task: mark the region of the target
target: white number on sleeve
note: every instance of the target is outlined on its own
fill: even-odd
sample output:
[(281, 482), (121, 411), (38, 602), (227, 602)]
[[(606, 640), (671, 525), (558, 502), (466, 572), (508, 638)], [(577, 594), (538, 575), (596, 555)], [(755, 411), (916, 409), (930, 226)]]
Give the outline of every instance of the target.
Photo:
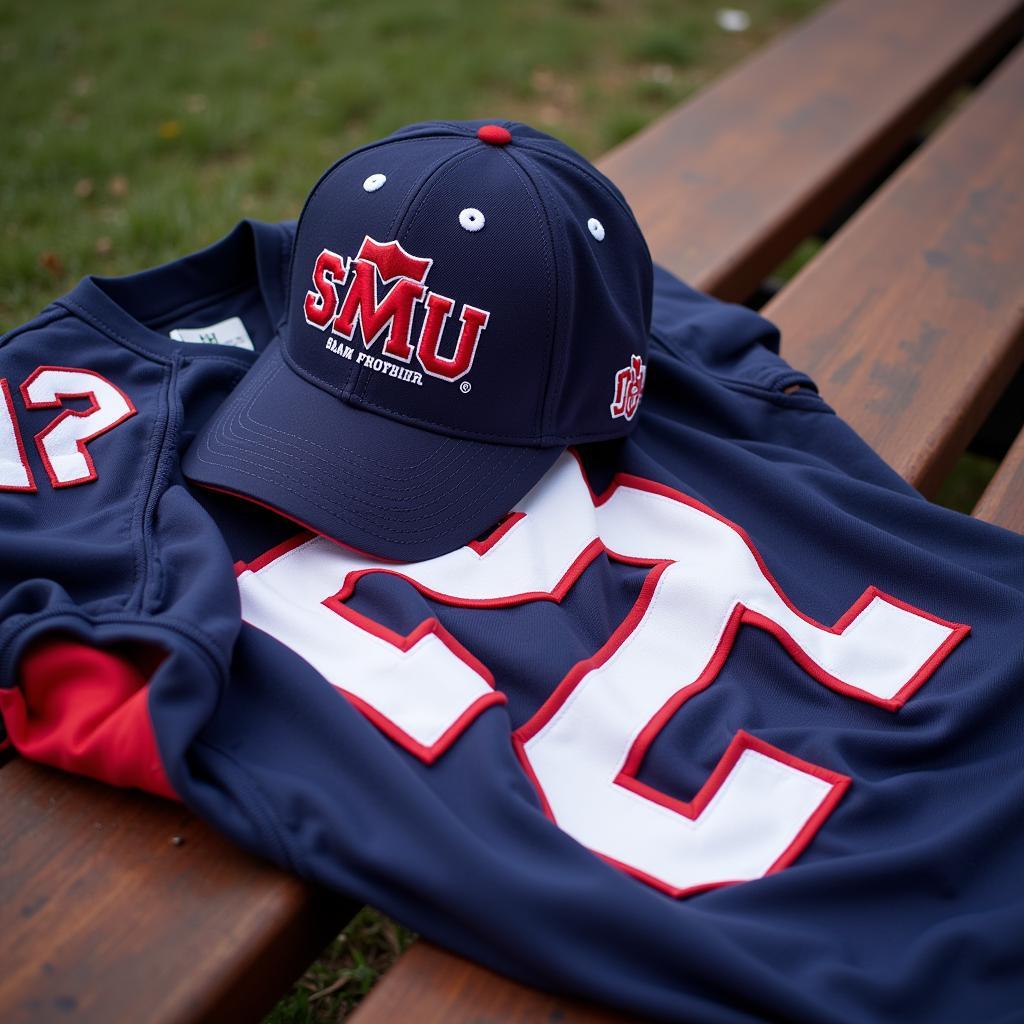
[(87, 410), (66, 409), (36, 436), (35, 440), (52, 485), (56, 488), (86, 483), (98, 479), (94, 463), (86, 447), (87, 443), (121, 423), (136, 412), (135, 406), (124, 392), (98, 373), (89, 370), (49, 366), (43, 366), (36, 369), (20, 387), (26, 408), (33, 409), (60, 406), (65, 399), (78, 398), (88, 399), (91, 404)]
[(967, 632), (870, 587), (832, 627), (813, 622), (787, 600), (744, 532), (695, 500), (651, 481), (621, 475), (603, 496), (594, 498), (572, 453), (565, 454), (492, 538), (427, 562), (387, 567), (318, 538), (300, 537), (244, 568), (238, 578), (245, 620), (276, 637), (311, 663), (387, 734), (428, 763), (440, 755), (484, 708), (503, 699), (486, 668), (433, 618), (403, 638), (351, 610), (346, 603), (360, 577), (373, 571), (400, 575), (429, 597), (451, 605), (500, 608), (535, 600), (561, 600), (597, 555), (651, 568), (634, 609), (597, 653), (573, 667), (540, 709), (516, 731), (512, 741), (552, 820), (582, 843), (634, 875), (676, 896), (764, 875), (790, 864), (826, 820), (850, 780), (739, 731), (692, 802), (681, 802), (636, 780), (645, 753), (658, 732), (695, 694), (712, 685), (744, 623), (770, 632), (813, 679), (839, 693), (895, 712), (920, 687)]
[(21, 433), (15, 414), (8, 382), (5, 378), (0, 378), (0, 490), (21, 491), (36, 491), (36, 486), (27, 458)]

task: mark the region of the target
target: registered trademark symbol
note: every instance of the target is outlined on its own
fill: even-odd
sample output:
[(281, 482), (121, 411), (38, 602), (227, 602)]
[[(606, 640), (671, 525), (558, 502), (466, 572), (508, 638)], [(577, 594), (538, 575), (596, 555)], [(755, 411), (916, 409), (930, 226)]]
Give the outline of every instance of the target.
[(460, 389), (463, 394), (468, 394), (472, 389), (472, 384), (468, 381), (463, 381), (460, 386)]

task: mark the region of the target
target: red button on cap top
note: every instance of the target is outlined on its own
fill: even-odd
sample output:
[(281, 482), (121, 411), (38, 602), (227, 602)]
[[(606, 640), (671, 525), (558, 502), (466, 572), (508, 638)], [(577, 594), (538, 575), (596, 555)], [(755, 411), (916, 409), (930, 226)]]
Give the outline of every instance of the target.
[(477, 134), (478, 138), (488, 144), (501, 146), (509, 143), (512, 137), (510, 132), (505, 128), (501, 126), (493, 124), (489, 124), (479, 127)]

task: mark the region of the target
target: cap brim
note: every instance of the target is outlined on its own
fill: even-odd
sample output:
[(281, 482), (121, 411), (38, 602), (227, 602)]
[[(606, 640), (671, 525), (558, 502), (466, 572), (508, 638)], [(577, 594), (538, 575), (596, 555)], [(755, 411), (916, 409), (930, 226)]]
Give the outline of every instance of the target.
[(260, 502), (334, 540), (368, 554), (399, 561), (421, 561), (455, 550), (483, 534), (517, 504), (555, 461), (563, 448), (514, 447), (455, 438), (428, 431), (346, 404), (298, 376), (286, 365), (276, 344), (271, 346), (250, 369), (243, 381), (199, 434), (184, 458), (183, 469), (188, 479)]

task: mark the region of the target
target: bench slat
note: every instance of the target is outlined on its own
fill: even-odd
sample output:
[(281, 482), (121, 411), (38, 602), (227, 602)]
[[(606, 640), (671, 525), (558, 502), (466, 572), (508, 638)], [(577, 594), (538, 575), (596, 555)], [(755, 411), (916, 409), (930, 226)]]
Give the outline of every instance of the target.
[(973, 512), (976, 517), (1024, 534), (1024, 430), (1015, 441), (996, 474), (984, 492)]
[(925, 494), (933, 494), (1024, 358), (1024, 145), (1024, 50), (1021, 46), (926, 145), (918, 151), (763, 312), (781, 327), (785, 359), (813, 376), (824, 396), (885, 460)]
[(555, 1021), (559, 1024), (634, 1024), (641, 1020), (632, 1014), (627, 1018), (613, 1011), (576, 1000), (558, 997), (527, 988), (421, 940), (411, 947), (375, 987), (350, 1018), (350, 1024), (392, 1024), (397, 1021), (414, 1020), (419, 1024), (476, 1024), (480, 1022), (538, 1024)]
[(259, 1019), (357, 909), (336, 897), (308, 886), (235, 848), (175, 803), (119, 790), (17, 760), (0, 769), (0, 906), (5, 907), (0, 998), (6, 1024), (24, 1024), (73, 1019), (77, 1022), (145, 1021), (155, 1023)]
[(743, 299), (806, 236), (820, 228), (837, 209), (875, 177), (927, 116), (958, 86), (1008, 44), (1024, 23), (1020, 0), (929, 0), (925, 3), (878, 0), (840, 0), (755, 54), (736, 69), (602, 158), (598, 165), (623, 189), (646, 235), (655, 258), (689, 282), (724, 299)]

